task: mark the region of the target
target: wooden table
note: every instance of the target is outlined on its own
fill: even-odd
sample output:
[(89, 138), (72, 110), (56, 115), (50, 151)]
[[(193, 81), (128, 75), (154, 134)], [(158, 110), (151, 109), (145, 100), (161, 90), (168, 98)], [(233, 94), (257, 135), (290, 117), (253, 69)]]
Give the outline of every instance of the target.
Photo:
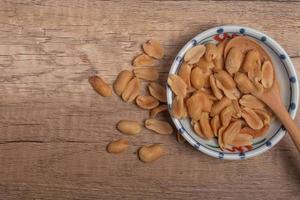
[[(138, 137), (127, 137), (131, 143), (129, 150), (120, 155), (110, 155), (105, 150), (107, 143), (124, 136), (115, 129), (115, 124), (122, 119), (132, 119), (142, 121), (148, 117), (148, 112), (138, 109), (135, 105), (123, 103), (119, 97), (103, 98), (92, 90), (87, 80), (90, 75), (97, 73), (110, 83), (114, 81), (119, 71), (123, 69), (131, 69), (131, 59), (141, 52), (140, 45), (148, 39), (155, 38), (161, 41), (167, 53), (160, 68), (161, 82), (165, 81), (168, 70), (175, 55), (182, 45), (196, 34), (210, 27), (225, 24), (240, 24), (252, 27), (267, 33), (281, 44), (288, 52), (300, 74), (300, 1), (214, 1), (126, 1), (118, 0), (114, 1), (36, 0), (1, 0), (0, 5), (0, 94), (1, 98), (0, 105), (1, 128), (0, 141), (0, 199), (194, 199), (242, 199), (246, 200), (261, 199), (300, 199), (300, 158), (289, 137), (285, 137), (276, 147), (260, 156), (244, 161), (223, 161), (209, 157), (195, 150), (187, 144), (178, 144), (174, 136), (165, 136), (157, 135), (145, 130)], [(158, 161), (150, 164), (144, 164), (137, 159), (136, 150), (142, 145), (161, 141), (167, 149), (167, 155)], [(300, 126), (300, 116), (295, 119)]]

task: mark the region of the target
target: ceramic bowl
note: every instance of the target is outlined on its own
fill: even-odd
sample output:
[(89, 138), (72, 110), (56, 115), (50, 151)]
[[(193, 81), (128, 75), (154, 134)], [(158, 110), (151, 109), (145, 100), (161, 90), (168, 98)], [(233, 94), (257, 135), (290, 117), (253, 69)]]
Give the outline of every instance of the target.
[[(263, 48), (267, 51), (271, 58), (275, 69), (277, 79), (280, 85), (282, 99), (290, 115), (294, 119), (297, 111), (299, 95), (297, 74), (289, 56), (286, 52), (277, 42), (267, 35), (254, 29), (242, 26), (234, 25), (227, 25), (225, 26), (215, 27), (200, 33), (188, 42), (178, 53), (171, 67), (169, 74), (176, 74), (180, 68), (183, 61), (183, 58), (187, 50), (199, 44), (205, 44), (209, 42), (217, 43), (228, 37), (230, 38), (239, 35), (245, 35), (259, 42)], [(208, 140), (204, 140), (196, 134), (191, 126), (190, 119), (180, 119), (172, 118), (173, 121), (178, 131), (193, 147), (207, 155), (220, 159), (235, 160), (240, 160), (256, 156), (268, 150), (278, 143), (284, 136), (287, 131), (277, 119), (273, 120), (268, 131), (264, 136), (254, 139), (253, 147), (250, 149), (245, 147), (241, 148), (237, 148), (230, 151), (220, 149), (216, 139)], [(171, 109), (174, 95), (171, 89), (167, 85), (167, 97), (169, 112)]]

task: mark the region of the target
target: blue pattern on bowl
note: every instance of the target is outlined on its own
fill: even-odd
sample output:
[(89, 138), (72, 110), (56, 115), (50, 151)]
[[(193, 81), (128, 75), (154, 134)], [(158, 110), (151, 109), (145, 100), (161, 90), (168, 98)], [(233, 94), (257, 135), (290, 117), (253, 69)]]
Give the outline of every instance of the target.
[(242, 34), (244, 34), (246, 32), (244, 28), (242, 28), (238, 31)]
[(291, 83), (295, 83), (296, 82), (296, 78), (292, 76), (291, 78), (290, 76), (290, 81)]
[(220, 34), (221, 34), (225, 31), (224, 30), (223, 28), (219, 28), (218, 30), (217, 28), (217, 33)]
[(280, 59), (285, 60), (286, 58), (287, 57), (283, 54), (281, 54), (280, 57)]
[(264, 36), (262, 36), (261, 39), (262, 42), (264, 42), (268, 39)]

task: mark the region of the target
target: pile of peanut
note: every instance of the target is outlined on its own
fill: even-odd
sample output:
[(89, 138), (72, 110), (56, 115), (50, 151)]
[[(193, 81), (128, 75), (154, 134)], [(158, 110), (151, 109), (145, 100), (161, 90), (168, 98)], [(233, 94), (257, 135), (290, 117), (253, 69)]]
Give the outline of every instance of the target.
[[(133, 61), (134, 70), (124, 70), (120, 72), (113, 85), (114, 90), (117, 95), (121, 97), (123, 101), (128, 103), (135, 102), (137, 106), (143, 109), (150, 110), (149, 114), (150, 118), (144, 121), (144, 127), (158, 134), (167, 135), (174, 133), (171, 125), (166, 121), (155, 119), (156, 116), (161, 112), (167, 111), (166, 98), (166, 92), (165, 87), (154, 81), (155, 81), (160, 77), (156, 65), (158, 60), (164, 57), (164, 50), (158, 41), (154, 40), (150, 40), (142, 45), (144, 52), (136, 57)], [(162, 144), (151, 144), (140, 147), (138, 151), (138, 155), (140, 160), (146, 163), (156, 160), (166, 153)], [(116, 127), (121, 133), (128, 135), (137, 135), (142, 131), (142, 127), (139, 122), (131, 120), (120, 120)], [(101, 78), (95, 75), (89, 78), (89, 81), (93, 88), (101, 95), (105, 97), (112, 96), (112, 88)], [(110, 153), (120, 153), (125, 151), (129, 146), (129, 140), (122, 138), (107, 145), (107, 151)], [(141, 80), (149, 82), (148, 86), (149, 95), (140, 95), (141, 85)], [(182, 138), (177, 138), (181, 141)]]
[(272, 63), (268, 56), (261, 49), (256, 48), (255, 44), (249, 47), (248, 42), (243, 42), (244, 36), (240, 36), (229, 40), (227, 39), (217, 44), (209, 43), (205, 45), (198, 45), (193, 47), (186, 52), (183, 62), (177, 74), (170, 75), (167, 82), (175, 95), (173, 101), (171, 115), (177, 119), (189, 117), (195, 133), (202, 138), (208, 140), (216, 137), (221, 149), (230, 149), (233, 147), (252, 146), (254, 138), (264, 135), (267, 131), (270, 125), (273, 115), (266, 105), (255, 96), (263, 93), (266, 89), (271, 88), (275, 80), (275, 74)]

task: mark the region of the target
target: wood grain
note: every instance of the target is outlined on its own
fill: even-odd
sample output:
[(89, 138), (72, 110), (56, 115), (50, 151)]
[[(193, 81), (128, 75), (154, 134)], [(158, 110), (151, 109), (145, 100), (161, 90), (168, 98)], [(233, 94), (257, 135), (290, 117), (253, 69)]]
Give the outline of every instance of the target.
[[(300, 75), (300, 2), (250, 1), (120, 1), (32, 0), (2, 0), (0, 4), (0, 124), (0, 199), (184, 199), (284, 199), (297, 200), (300, 195), (300, 161), (299, 156), (289, 137), (285, 137), (276, 147), (260, 156), (248, 160), (234, 162), (217, 160), (201, 154), (188, 145), (181, 145), (176, 142), (175, 137), (157, 135), (145, 130), (138, 137), (127, 137), (131, 143), (129, 150), (121, 155), (111, 155), (105, 152), (106, 143), (123, 136), (115, 129), (115, 125), (120, 119), (128, 118), (141, 121), (147, 118), (148, 112), (139, 109), (133, 105), (124, 103), (116, 96), (109, 98), (102, 98), (92, 90), (87, 80), (90, 75), (99, 74), (111, 84), (121, 69), (131, 69), (131, 59), (141, 52), (140, 44), (151, 37), (161, 41), (167, 53), (159, 69), (161, 77), (160, 82), (164, 82), (170, 65), (180, 47), (196, 34), (210, 27), (225, 24), (240, 24), (252, 27), (265, 32), (279, 42), (288, 51)], [(145, 165), (137, 159), (136, 151), (141, 145), (159, 141), (166, 146), (168, 153), (164, 158), (154, 163)], [(295, 119), (300, 126), (300, 116)]]

